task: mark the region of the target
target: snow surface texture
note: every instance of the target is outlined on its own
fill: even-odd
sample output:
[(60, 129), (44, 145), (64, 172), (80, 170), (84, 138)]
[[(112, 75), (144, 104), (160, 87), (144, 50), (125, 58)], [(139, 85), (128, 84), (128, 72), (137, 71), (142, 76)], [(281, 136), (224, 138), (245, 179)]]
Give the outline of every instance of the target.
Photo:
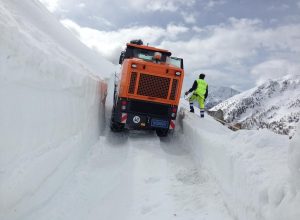
[(99, 134), (99, 124), (100, 92), (99, 88), (100, 78), (96, 75), (101, 73), (103, 77), (110, 75), (113, 71), (114, 67), (83, 45), (67, 30), (37, 1), (30, 1), (2, 0), (0, 4), (0, 140), (0, 219), (8, 219), (23, 216), (34, 207), (43, 203), (54, 193), (78, 162), (78, 158), (88, 151), (88, 147), (97, 141)]
[(294, 75), (290, 76), (286, 76), (280, 79), (271, 80), (259, 86), (235, 96), (221, 103), (210, 110), (211, 111), (216, 111), (220, 109), (223, 111), (225, 121), (232, 123), (239, 123), (243, 129), (256, 129), (267, 128), (279, 134), (283, 134), (293, 136), (298, 122), (300, 118), (300, 75)]
[[(26, 220), (54, 219), (59, 220), (71, 219), (75, 220), (86, 219), (91, 220), (95, 219), (112, 220), (124, 219), (128, 220), (177, 219), (181, 220), (192, 219), (203, 219), (226, 220), (232, 219), (223, 203), (214, 180), (210, 179), (206, 172), (199, 173), (196, 166), (189, 153), (178, 143), (163, 142), (152, 132), (132, 132), (124, 134), (113, 134), (109, 132), (92, 148), (89, 153), (82, 161), (74, 173), (59, 190), (48, 203), (21, 219)], [(181, 143), (176, 137), (175, 141)]]
[[(287, 136), (278, 135), (265, 129), (257, 131), (242, 130), (234, 132), (215, 122), (209, 117), (199, 121), (199, 116), (197, 116), (186, 112), (183, 122), (183, 133), (184, 143), (191, 148), (192, 154), (199, 163), (199, 168), (206, 170), (214, 177), (220, 188), (224, 202), (230, 213), (236, 219), (263, 220), (267, 219), (274, 220), (293, 220), (300, 219), (300, 168), (300, 128), (290, 143), (290, 150), (289, 147), (289, 140)], [(185, 107), (189, 104), (185, 103)]]
[[(153, 132), (129, 132), (117, 134), (106, 131), (96, 144), (90, 148), (87, 154), (82, 155), (81, 162), (72, 172), (70, 176), (47, 202), (33, 209), (19, 219), (26, 220), (55, 219), (59, 220), (70, 219), (74, 220), (87, 219), (108, 219), (112, 220), (123, 219), (133, 220), (144, 219), (200, 219), (217, 220), (238, 219), (261, 220), (298, 220), (300, 216), (299, 205), (299, 154), (295, 157), (295, 151), (299, 152), (300, 133), (296, 135), (291, 143), (292, 152), (288, 147), (290, 140), (285, 136), (277, 135), (267, 130), (261, 131), (241, 131), (234, 133), (208, 117), (201, 119), (197, 115), (186, 113), (184, 119), (178, 121), (183, 127), (178, 126), (175, 135), (160, 141)], [(288, 163), (288, 157), (294, 158), (289, 170)], [(57, 182), (63, 181), (58, 177)]]
[(209, 85), (208, 92), (208, 96), (206, 100), (205, 108), (208, 109), (209, 109), (230, 98), (231, 97), (240, 93), (236, 90), (229, 87), (223, 87), (225, 86), (219, 87)]

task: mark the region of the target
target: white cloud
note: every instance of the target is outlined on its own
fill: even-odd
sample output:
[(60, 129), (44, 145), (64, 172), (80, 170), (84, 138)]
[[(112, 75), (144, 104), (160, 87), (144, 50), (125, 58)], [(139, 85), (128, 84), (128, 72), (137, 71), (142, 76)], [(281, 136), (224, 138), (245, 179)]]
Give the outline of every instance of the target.
[(114, 27), (113, 23), (112, 23), (108, 20), (99, 16), (95, 16), (91, 15), (93, 16), (88, 16), (88, 18), (96, 22), (102, 26), (107, 27)]
[(77, 4), (77, 7), (81, 8), (85, 8), (86, 6), (86, 4), (84, 3), (81, 3)]
[(193, 26), (192, 29), (194, 31), (199, 34), (200, 33), (206, 32), (205, 31), (205, 29), (197, 26)]
[(192, 24), (196, 23), (196, 19), (195, 14), (191, 13), (182, 12), (181, 14), (185, 22), (189, 24)]
[[(265, 79), (269, 77), (271, 72), (275, 72), (279, 75), (288, 72), (295, 72), (298, 68), (294, 60), (300, 57), (300, 25), (286, 25), (273, 28), (264, 28), (259, 20), (241, 19), (230, 18), (227, 22), (218, 25), (201, 27), (194, 26), (192, 29), (182, 25), (170, 24), (165, 28), (154, 26), (136, 26), (120, 29), (113, 31), (101, 31), (89, 28), (84, 28), (69, 20), (63, 20), (62, 23), (71, 30), (76, 33), (80, 40), (90, 47), (100, 52), (103, 56), (112, 61), (117, 62), (120, 52), (126, 43), (133, 39), (142, 39), (145, 43), (167, 49), (171, 51), (173, 55), (184, 58), (187, 72), (199, 70), (208, 70), (215, 73), (212, 77), (226, 73), (227, 77), (221, 77), (224, 84), (231, 85), (234, 83), (242, 85), (240, 88), (248, 84), (252, 76), (257, 77), (257, 82)], [(185, 35), (191, 32), (195, 35), (182, 40), (181, 35)], [(251, 69), (252, 75), (248, 75)], [(277, 67), (272, 70), (272, 66)], [(290, 60), (290, 62), (281, 60)], [(282, 68), (287, 65), (286, 69)]]
[(195, 4), (195, 0), (184, 0), (186, 1), (178, 0), (138, 0), (140, 1), (132, 0), (128, 0), (128, 3), (130, 7), (141, 10), (140, 9), (142, 8), (142, 10), (151, 11), (169, 11), (174, 12), (184, 6), (190, 7)]
[(111, 61), (116, 63), (118, 59), (120, 52), (126, 43), (133, 39), (142, 39), (146, 43), (153, 45), (157, 43), (160, 38), (176, 40), (178, 36), (179, 37), (181, 33), (185, 33), (189, 29), (183, 26), (179, 26), (172, 24), (168, 25), (165, 29), (158, 27), (154, 26), (154, 27), (149, 26), (141, 27), (135, 26), (135, 27), (119, 29), (118, 31), (101, 31), (89, 28), (81, 27), (73, 21), (67, 19), (61, 21), (65, 26), (78, 36), (79, 39), (89, 47), (94, 49), (101, 53), (105, 57)]
[(206, 2), (204, 7), (206, 10), (210, 10), (218, 6), (225, 4), (227, 2), (224, 0), (210, 0)]
[(255, 39), (255, 35), (258, 31), (256, 27), (257, 21), (249, 21), (245, 19), (239, 20), (231, 19), (229, 25), (224, 25), (207, 27), (199, 33), (204, 33), (208, 36), (204, 37), (200, 35), (198, 37), (194, 37), (186, 41), (170, 41), (166, 39), (162, 42), (161, 46), (168, 48), (170, 48), (178, 54), (180, 54), (188, 60), (189, 67), (196, 68), (200, 66), (205, 68), (216, 65), (238, 65), (241, 60), (252, 56), (256, 54), (256, 50), (259, 45)]
[[(223, 78), (225, 84), (230, 85), (236, 82), (236, 86), (254, 84), (252, 77), (256, 77), (258, 81), (273, 76), (268, 73), (273, 72), (279, 75), (283, 72), (288, 72), (292, 69), (298, 70), (297, 63), (300, 56), (300, 28), (299, 19), (291, 9), (300, 7), (300, 1), (296, 0), (294, 3), (276, 2), (272, 4), (256, 1), (249, 3), (249, 10), (264, 6), (266, 15), (261, 15), (259, 10), (247, 15), (243, 9), (235, 15), (243, 14), (261, 19), (249, 19), (225, 18), (234, 11), (238, 11), (241, 6), (234, 1), (222, 0), (128, 0), (121, 1), (116, 0), (39, 0), (44, 4), (60, 18), (72, 18), (85, 25), (102, 29), (98, 30), (80, 26), (70, 20), (63, 20), (62, 23), (72, 31), (83, 42), (88, 46), (98, 51), (104, 56), (111, 61), (117, 62), (119, 54), (126, 43), (132, 39), (141, 38), (145, 43), (170, 50), (176, 56), (184, 58), (186, 71), (190, 72), (206, 70), (211, 73), (211, 79)], [(223, 23), (217, 23), (224, 18)], [(213, 25), (198, 25), (208, 23)], [(278, 67), (270, 70), (272, 66)]]
[(60, 0), (38, 0), (41, 1), (43, 3), (50, 12), (54, 12), (59, 6)]
[(169, 34), (169, 35), (165, 37), (169, 37), (171, 39), (178, 39), (178, 35), (182, 33), (185, 33), (190, 29), (186, 27), (181, 25), (169, 24), (166, 29), (167, 34)]
[(269, 10), (276, 11), (282, 11), (290, 9), (290, 5), (283, 3), (279, 5), (272, 4), (274, 5), (270, 5), (267, 9)]
[(255, 76), (256, 80), (256, 84), (258, 85), (264, 82), (268, 79), (274, 79), (287, 75), (299, 75), (300, 73), (300, 65), (299, 63), (295, 63), (284, 59), (272, 59), (274, 60), (269, 60), (261, 63), (257, 65), (252, 68), (251, 73)]
[(38, 0), (41, 2), (52, 12), (57, 11), (60, 7), (68, 10), (74, 7), (84, 8), (88, 5), (92, 7), (96, 7), (100, 9), (99, 14), (106, 8), (108, 9), (112, 6), (116, 7), (115, 11), (119, 11), (125, 9), (134, 13), (139, 12), (137, 13), (145, 12), (145, 13), (157, 11), (164, 12), (172, 12), (181, 11), (185, 7), (190, 7), (195, 6), (196, 0), (149, 0), (125, 0), (121, 1), (117, 0), (87, 0), (83, 1), (73, 0)]
[[(215, 84), (223, 83), (230, 86), (241, 89), (245, 88), (253, 78), (259, 83), (273, 76), (281, 76), (284, 74), (300, 74), (300, 67), (296, 63), (297, 57), (300, 57), (300, 25), (287, 25), (275, 28), (264, 29), (259, 20), (238, 19), (230, 18), (228, 24), (221, 24), (217, 26), (211, 26), (203, 28), (193, 27), (193, 30), (199, 30), (198, 37), (194, 37), (186, 41), (176, 41), (163, 40), (160, 46), (166, 48), (170, 48), (170, 50), (184, 58), (186, 67), (188, 71), (207, 71), (210, 79)], [(272, 61), (264, 62), (256, 66), (256, 64), (272, 57)], [(285, 60), (280, 60), (280, 57), (286, 57)], [(250, 69), (252, 74), (249, 75)]]
[(282, 26), (272, 29), (268, 29), (264, 31), (261, 31), (259, 35), (258, 35), (262, 40), (263, 45), (272, 51), (278, 51), (282, 50), (282, 51), (286, 50), (299, 53), (300, 51), (300, 24), (292, 24), (290, 25), (286, 25)]

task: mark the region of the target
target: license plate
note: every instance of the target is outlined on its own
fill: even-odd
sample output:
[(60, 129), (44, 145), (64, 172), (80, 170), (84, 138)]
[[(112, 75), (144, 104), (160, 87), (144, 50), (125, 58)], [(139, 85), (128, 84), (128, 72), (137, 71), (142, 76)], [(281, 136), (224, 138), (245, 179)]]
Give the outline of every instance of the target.
[(169, 122), (165, 120), (157, 119), (152, 119), (151, 122), (151, 126), (154, 127), (164, 128), (168, 128)]

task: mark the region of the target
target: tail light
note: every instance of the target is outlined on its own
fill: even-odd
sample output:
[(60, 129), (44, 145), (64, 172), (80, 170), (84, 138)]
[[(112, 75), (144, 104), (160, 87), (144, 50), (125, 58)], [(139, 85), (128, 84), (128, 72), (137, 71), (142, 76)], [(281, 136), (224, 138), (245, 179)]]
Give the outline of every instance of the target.
[(121, 110), (126, 110), (127, 103), (128, 102), (124, 100), (122, 101), (121, 102)]
[(171, 117), (174, 118), (176, 117), (177, 109), (177, 107), (172, 107), (171, 112)]

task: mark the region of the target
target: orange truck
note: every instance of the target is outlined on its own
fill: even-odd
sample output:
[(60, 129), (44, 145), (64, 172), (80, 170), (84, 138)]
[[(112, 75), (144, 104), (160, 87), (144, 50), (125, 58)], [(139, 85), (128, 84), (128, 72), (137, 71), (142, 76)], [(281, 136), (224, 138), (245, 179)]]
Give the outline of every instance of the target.
[(112, 131), (121, 131), (126, 128), (140, 130), (140, 129), (155, 130), (159, 137), (167, 136), (168, 132), (175, 128), (175, 123), (184, 75), (183, 59), (170, 56), (172, 53), (166, 50), (144, 45), (141, 40), (134, 40), (128, 43), (125, 51), (121, 52), (119, 63), (121, 66), (121, 71), (118, 80), (115, 80), (114, 101), (110, 126)]

